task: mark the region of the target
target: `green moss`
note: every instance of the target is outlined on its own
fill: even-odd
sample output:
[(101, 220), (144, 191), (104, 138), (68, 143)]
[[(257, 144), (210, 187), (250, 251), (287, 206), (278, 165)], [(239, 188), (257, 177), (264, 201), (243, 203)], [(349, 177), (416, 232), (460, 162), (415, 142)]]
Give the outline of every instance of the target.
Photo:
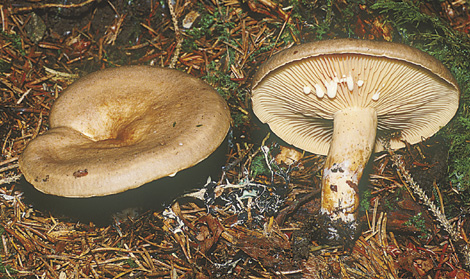
[(185, 52), (190, 52), (198, 48), (196, 41), (205, 36), (210, 35), (210, 31), (212, 26), (217, 22), (218, 13), (214, 14), (211, 14), (206, 11), (204, 11), (200, 18), (198, 26), (185, 31), (186, 37), (182, 44), (182, 50)]
[(6, 42), (10, 42), (15, 50), (24, 57), (26, 54), (25, 50), (23, 49), (22, 44), (21, 36), (20, 36), (17, 34), (10, 34), (3, 31), (0, 31), (1, 35), (6, 39)]
[(417, 237), (425, 239), (429, 237), (430, 234), (426, 226), (426, 223), (424, 218), (421, 212), (420, 211), (417, 215), (413, 216), (407, 221), (403, 224), (406, 226), (413, 226), (417, 228), (421, 233), (422, 234)]
[(230, 34), (230, 30), (236, 27), (236, 22), (224, 20), (222, 15), (226, 14), (226, 7), (222, 6), (212, 14), (206, 9), (201, 2), (198, 7), (198, 11), (200, 14), (200, 18), (197, 24), (193, 27), (185, 31), (185, 38), (182, 44), (182, 50), (185, 52), (191, 52), (196, 49), (199, 49), (196, 41), (204, 37), (217, 37), (221, 40), (227, 42), (233, 40)]
[(131, 268), (137, 268), (140, 266), (132, 259), (127, 259), (126, 261), (125, 259), (126, 264)]
[(391, 196), (390, 198), (384, 200), (383, 203), (383, 208), (388, 212), (395, 210), (397, 206), (396, 202), (398, 201), (398, 197), (396, 195), (395, 197)]
[(371, 191), (372, 190), (368, 189), (362, 192), (362, 196), (360, 200), (360, 209), (363, 211), (368, 211), (370, 207), (370, 200), (372, 196)]
[(265, 175), (269, 176), (270, 175), (270, 171), (267, 165), (263, 154), (261, 153), (257, 154), (252, 160), (250, 170), (251, 168), (251, 177), (254, 178), (258, 175)]
[(231, 93), (231, 92), (238, 91), (238, 84), (230, 79), (230, 76), (221, 69), (219, 67), (218, 63), (212, 60), (208, 65), (206, 70), (207, 74), (201, 78), (210, 84), (216, 86), (216, 89), (220, 95), (226, 99), (228, 99)]
[[(245, 103), (247, 95), (247, 91), (243, 89), (237, 81), (232, 80), (230, 76), (226, 71), (229, 71), (220, 68), (220, 64), (212, 60), (208, 65), (206, 70), (207, 74), (201, 78), (207, 82), (214, 87), (221, 96), (228, 101), (231, 99), (234, 99), (236, 104)], [(233, 125), (237, 127), (241, 126), (249, 120), (248, 116), (238, 110), (231, 110), (231, 114), (233, 121)], [(230, 59), (226, 57), (231, 57), (231, 49), (228, 49), (226, 54), (221, 57), (221, 60)]]

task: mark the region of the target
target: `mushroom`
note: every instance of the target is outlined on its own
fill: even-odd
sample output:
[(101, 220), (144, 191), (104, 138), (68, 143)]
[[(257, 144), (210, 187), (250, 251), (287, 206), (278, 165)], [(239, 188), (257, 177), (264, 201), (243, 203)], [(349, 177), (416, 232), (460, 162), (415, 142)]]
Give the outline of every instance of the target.
[(384, 150), (381, 141), (386, 137), (391, 137), (391, 149), (403, 148), (405, 141), (413, 144), (433, 135), (452, 118), (458, 108), (459, 90), (456, 80), (440, 62), (426, 53), (402, 44), (350, 39), (336, 39), (309, 43), (290, 48), (272, 57), (260, 67), (254, 78), (252, 92), (253, 110), (259, 119), (270, 126), (271, 130), (288, 143), (310, 152), (327, 156), (323, 171), (321, 205), (321, 212), (329, 221), (325, 240), (338, 240), (345, 237), (353, 238), (358, 231), (359, 183), (365, 167), (372, 153)]
[[(206, 83), (194, 77), (176, 70), (146, 66), (128, 66), (99, 71), (85, 76), (68, 87), (55, 102), (50, 113), (50, 129), (29, 143), (19, 159), (19, 166), (24, 176), (35, 188), (44, 193), (58, 196), (80, 198), (110, 195), (138, 187), (148, 182), (168, 176), (173, 176), (178, 172), (195, 165), (209, 156), (224, 140), (229, 129), (231, 119), (226, 103), (220, 95)], [(164, 192), (170, 189), (160, 189)]]

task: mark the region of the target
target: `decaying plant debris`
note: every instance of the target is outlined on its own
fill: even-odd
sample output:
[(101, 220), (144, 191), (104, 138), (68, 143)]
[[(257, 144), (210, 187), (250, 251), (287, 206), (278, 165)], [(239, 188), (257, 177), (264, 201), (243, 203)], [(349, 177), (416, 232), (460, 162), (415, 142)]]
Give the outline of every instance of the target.
[[(250, 112), (249, 90), (251, 78), (259, 65), (275, 52), (306, 41), (347, 36), (388, 41), (403, 35), (405, 43), (419, 35), (407, 33), (388, 20), (384, 11), (392, 10), (391, 1), (378, 1), (374, 9), (369, 1), (276, 1), (270, 0), (254, 1), (218, 0), (202, 1), (116, 1), (94, 0), (73, 1), (25, 0), (0, 3), (1, 28), (0, 39), (0, 156), (0, 277), (31, 278), (469, 278), (466, 248), (470, 229), (468, 208), (455, 179), (448, 179), (448, 138), (439, 136), (395, 152), (378, 154), (370, 165), (369, 180), (363, 188), (363, 233), (355, 243), (344, 246), (331, 246), (316, 237), (322, 229), (322, 220), (316, 217), (319, 209), (319, 184), (324, 157), (301, 153), (278, 140), (253, 118)], [(17, 161), (26, 144), (47, 129), (48, 113), (54, 101), (69, 84), (82, 75), (100, 69), (129, 64), (146, 64), (176, 68), (203, 79), (215, 87), (229, 104), (234, 122), (227, 161), (219, 177), (212, 177), (204, 187), (182, 196), (164, 210), (149, 211), (117, 220), (106, 226), (100, 226), (42, 212), (24, 201)], [(462, 1), (443, 1), (438, 5), (422, 1), (418, 3), (407, 1), (425, 18), (430, 17), (467, 38), (470, 27), (469, 5)], [(448, 219), (452, 235), (416, 195), (403, 170), (407, 170), (426, 195)], [(468, 114), (465, 103), (461, 118)], [(396, 167), (396, 157), (402, 162)]]

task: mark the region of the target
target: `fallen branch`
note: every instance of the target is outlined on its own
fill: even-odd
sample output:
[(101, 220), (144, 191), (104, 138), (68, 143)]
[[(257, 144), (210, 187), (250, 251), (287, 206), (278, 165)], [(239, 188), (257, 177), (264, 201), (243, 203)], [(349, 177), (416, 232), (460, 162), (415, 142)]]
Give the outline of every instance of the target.
[(179, 54), (181, 50), (182, 44), (181, 32), (180, 31), (178, 25), (177, 17), (172, 2), (172, 0), (168, 0), (168, 4), (169, 10), (171, 15), (175, 33), (176, 39), (176, 46), (170, 63), (169, 68), (175, 68), (177, 62), (179, 58)]

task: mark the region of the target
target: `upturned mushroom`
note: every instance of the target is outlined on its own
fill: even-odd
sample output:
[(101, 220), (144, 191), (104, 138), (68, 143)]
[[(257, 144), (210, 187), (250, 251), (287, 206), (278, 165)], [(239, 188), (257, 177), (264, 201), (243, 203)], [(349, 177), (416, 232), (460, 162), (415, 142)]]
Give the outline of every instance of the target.
[(392, 149), (404, 147), (403, 141), (413, 144), (433, 135), (453, 117), (458, 107), (459, 89), (455, 79), (442, 63), (422, 51), (402, 44), (350, 39), (339, 39), (308, 43), (287, 49), (272, 57), (260, 67), (253, 81), (252, 100), (254, 112), (263, 123), (269, 124), (271, 130), (288, 143), (310, 152), (327, 156), (323, 171), (321, 205), (321, 211), (330, 221), (325, 238), (331, 240), (354, 237), (358, 231), (359, 183), (366, 165), (372, 153), (384, 150), (380, 140), (391, 136), (390, 144)]
[[(176, 70), (144, 66), (129, 66), (99, 71), (88, 75), (75, 82), (65, 90), (53, 105), (50, 115), (50, 129), (29, 143), (19, 159), (19, 166), (26, 180), (41, 192), (58, 196), (80, 198), (110, 195), (138, 187), (150, 181), (169, 176), (195, 165), (209, 156), (225, 140), (231, 121), (229, 111), (224, 100), (216, 91), (203, 81)], [(160, 189), (163, 193), (169, 189)]]

